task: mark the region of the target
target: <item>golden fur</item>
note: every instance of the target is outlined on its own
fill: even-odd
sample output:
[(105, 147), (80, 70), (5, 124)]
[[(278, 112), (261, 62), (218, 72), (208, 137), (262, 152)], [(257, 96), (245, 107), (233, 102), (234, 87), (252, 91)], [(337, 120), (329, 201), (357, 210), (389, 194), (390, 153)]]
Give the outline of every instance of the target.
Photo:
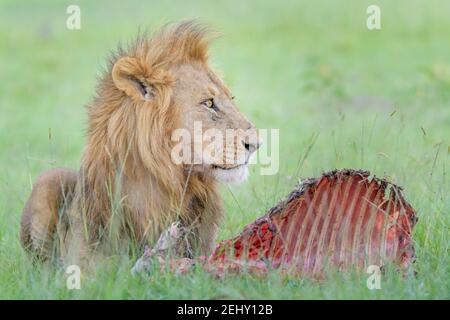
[[(37, 256), (45, 259), (53, 255), (51, 244), (58, 243), (58, 255), (77, 264), (95, 252), (111, 253), (130, 243), (147, 244), (154, 243), (165, 228), (175, 221), (179, 221), (190, 230), (189, 243), (197, 253), (207, 254), (212, 249), (222, 215), (221, 202), (217, 187), (217, 178), (229, 172), (208, 164), (194, 165), (174, 164), (170, 155), (175, 143), (170, 138), (174, 129), (185, 128), (192, 131), (192, 121), (203, 121), (205, 128), (215, 127), (223, 130), (230, 128), (246, 130), (253, 127), (235, 107), (230, 92), (207, 64), (207, 51), (210, 35), (205, 28), (190, 21), (165, 27), (152, 37), (140, 36), (128, 50), (121, 49), (112, 57), (109, 69), (99, 82), (96, 96), (88, 106), (88, 123), (87, 140), (79, 172), (68, 169), (57, 169), (44, 173), (38, 180), (24, 210), (21, 228), (21, 237), (23, 246)], [(223, 107), (219, 117), (215, 118), (210, 111), (198, 105), (203, 96), (210, 94)], [(258, 148), (259, 143), (246, 151), (239, 142), (233, 151), (251, 153)], [(53, 241), (56, 233), (59, 241)]]

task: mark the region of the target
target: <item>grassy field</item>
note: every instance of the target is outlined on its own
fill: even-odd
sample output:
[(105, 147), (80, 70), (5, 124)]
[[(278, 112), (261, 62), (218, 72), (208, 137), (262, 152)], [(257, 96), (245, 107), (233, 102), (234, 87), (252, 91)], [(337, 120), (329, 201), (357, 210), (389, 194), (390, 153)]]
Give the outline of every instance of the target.
[[(24, 1), (0, 0), (0, 299), (151, 299), (182, 298), (357, 299), (450, 299), (449, 252), (450, 200), (450, 41), (450, 1), (340, 1), (273, 1), (198, 1), (194, 3), (165, 1)], [(168, 22), (185, 18), (198, 18), (224, 34), (211, 47), (212, 65), (222, 71), (241, 109), (260, 128), (280, 128), (279, 173), (272, 176), (261, 176), (257, 166), (251, 168), (252, 174), (247, 182), (234, 188), (222, 187), (226, 216), (220, 234), (221, 239), (232, 236), (287, 194), (301, 177), (315, 176), (335, 168), (363, 168), (403, 186), (407, 198), (417, 210), (420, 219), (414, 233), (417, 253), (417, 276), (403, 280), (397, 273), (388, 273), (382, 277), (382, 289), (370, 291), (366, 286), (366, 274), (337, 274), (324, 283), (316, 283), (305, 279), (287, 278), (274, 273), (263, 279), (245, 276), (217, 280), (199, 271), (183, 276), (157, 274), (148, 281), (131, 277), (129, 270), (134, 261), (128, 257), (115, 257), (95, 274), (83, 277), (81, 290), (66, 290), (64, 270), (40, 266), (31, 266), (20, 246), (18, 238), (20, 214), (34, 180), (41, 171), (58, 166), (78, 167), (83, 147), (86, 118), (84, 106), (93, 95), (96, 78), (104, 68), (104, 60), (119, 41), (126, 42), (134, 37), (140, 28), (152, 30)], [(366, 7), (374, 2), (381, 6), (382, 30), (371, 31), (366, 28)], [(81, 6), (81, 30), (70, 31), (66, 27), (66, 6), (75, 3)]]

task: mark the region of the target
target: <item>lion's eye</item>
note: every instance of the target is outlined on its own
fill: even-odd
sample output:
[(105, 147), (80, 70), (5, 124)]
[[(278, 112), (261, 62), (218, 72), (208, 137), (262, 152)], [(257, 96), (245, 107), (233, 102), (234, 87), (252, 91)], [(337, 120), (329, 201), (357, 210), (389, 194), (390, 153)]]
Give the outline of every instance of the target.
[(213, 99), (210, 99), (206, 100), (202, 103), (205, 107), (214, 109), (215, 107), (215, 105)]

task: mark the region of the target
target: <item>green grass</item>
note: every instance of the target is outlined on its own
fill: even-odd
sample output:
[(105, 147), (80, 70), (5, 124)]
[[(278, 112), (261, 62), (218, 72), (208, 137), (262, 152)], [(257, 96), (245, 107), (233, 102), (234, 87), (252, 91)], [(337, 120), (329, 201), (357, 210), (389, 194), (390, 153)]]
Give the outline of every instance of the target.
[[(376, 1), (382, 9), (382, 30), (370, 32), (366, 27), (366, 7), (375, 1), (303, 1), (227, 2), (200, 1), (190, 5), (167, 1), (116, 1), (79, 1), (82, 12), (82, 30), (70, 31), (65, 28), (66, 6), (75, 2), (35, 1), (20, 2), (0, 0), (0, 298), (13, 299), (92, 298), (96, 299), (123, 298), (151, 299), (168, 298), (223, 298), (326, 299), (345, 298), (382, 299), (450, 298), (449, 264), (450, 176), (450, 44), (448, 40), (450, 1)], [(18, 238), (20, 214), (31, 189), (32, 182), (41, 171), (58, 166), (78, 167), (83, 147), (86, 116), (83, 107), (93, 95), (96, 77), (104, 67), (105, 58), (119, 41), (125, 42), (133, 38), (140, 27), (154, 29), (169, 21), (175, 21), (183, 18), (199, 18), (225, 35), (212, 45), (212, 64), (223, 72), (239, 106), (259, 128), (280, 128), (280, 170), (276, 176), (260, 176), (258, 167), (253, 167), (250, 179), (238, 187), (222, 189), (226, 212), (220, 235), (221, 239), (234, 235), (247, 223), (253, 221), (292, 189), (299, 177), (315, 176), (335, 168), (365, 168), (378, 175), (385, 175), (404, 187), (406, 196), (418, 212), (419, 222), (414, 233), (417, 252), (417, 276), (403, 280), (396, 272), (383, 275), (381, 290), (367, 290), (365, 274), (336, 274), (323, 283), (285, 277), (274, 273), (263, 279), (245, 276), (217, 280), (199, 270), (183, 277), (160, 273), (145, 281), (130, 276), (129, 271), (133, 261), (127, 257), (116, 257), (92, 274), (83, 277), (81, 291), (66, 290), (64, 270), (42, 266), (31, 266), (20, 246)]]

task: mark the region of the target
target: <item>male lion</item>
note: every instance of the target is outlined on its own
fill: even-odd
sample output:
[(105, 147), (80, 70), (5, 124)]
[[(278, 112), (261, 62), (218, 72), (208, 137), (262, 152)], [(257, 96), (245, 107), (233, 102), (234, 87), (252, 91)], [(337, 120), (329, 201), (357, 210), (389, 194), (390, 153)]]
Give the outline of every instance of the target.
[[(189, 230), (188, 247), (200, 254), (207, 254), (212, 250), (222, 212), (217, 182), (239, 182), (247, 177), (247, 164), (249, 157), (260, 145), (259, 138), (248, 140), (248, 132), (256, 132), (255, 128), (237, 109), (229, 90), (208, 65), (207, 48), (210, 38), (207, 29), (192, 22), (182, 22), (164, 28), (151, 37), (142, 36), (126, 50), (119, 49), (112, 59), (107, 73), (100, 79), (95, 97), (88, 107), (88, 124), (87, 139), (80, 170), (54, 169), (43, 173), (37, 180), (23, 212), (20, 234), (22, 244), (32, 255), (44, 260), (57, 256), (67, 262), (82, 263), (94, 253), (111, 254), (130, 244), (152, 244), (170, 224), (177, 221)], [(171, 153), (176, 143), (172, 138), (173, 130), (183, 128), (194, 135), (194, 122), (201, 122), (203, 130), (214, 128), (222, 132), (234, 128), (239, 132), (233, 144), (228, 144), (208, 160), (174, 162)], [(199, 159), (199, 150), (193, 152), (193, 158)], [(183, 142), (190, 147), (194, 144)]]

